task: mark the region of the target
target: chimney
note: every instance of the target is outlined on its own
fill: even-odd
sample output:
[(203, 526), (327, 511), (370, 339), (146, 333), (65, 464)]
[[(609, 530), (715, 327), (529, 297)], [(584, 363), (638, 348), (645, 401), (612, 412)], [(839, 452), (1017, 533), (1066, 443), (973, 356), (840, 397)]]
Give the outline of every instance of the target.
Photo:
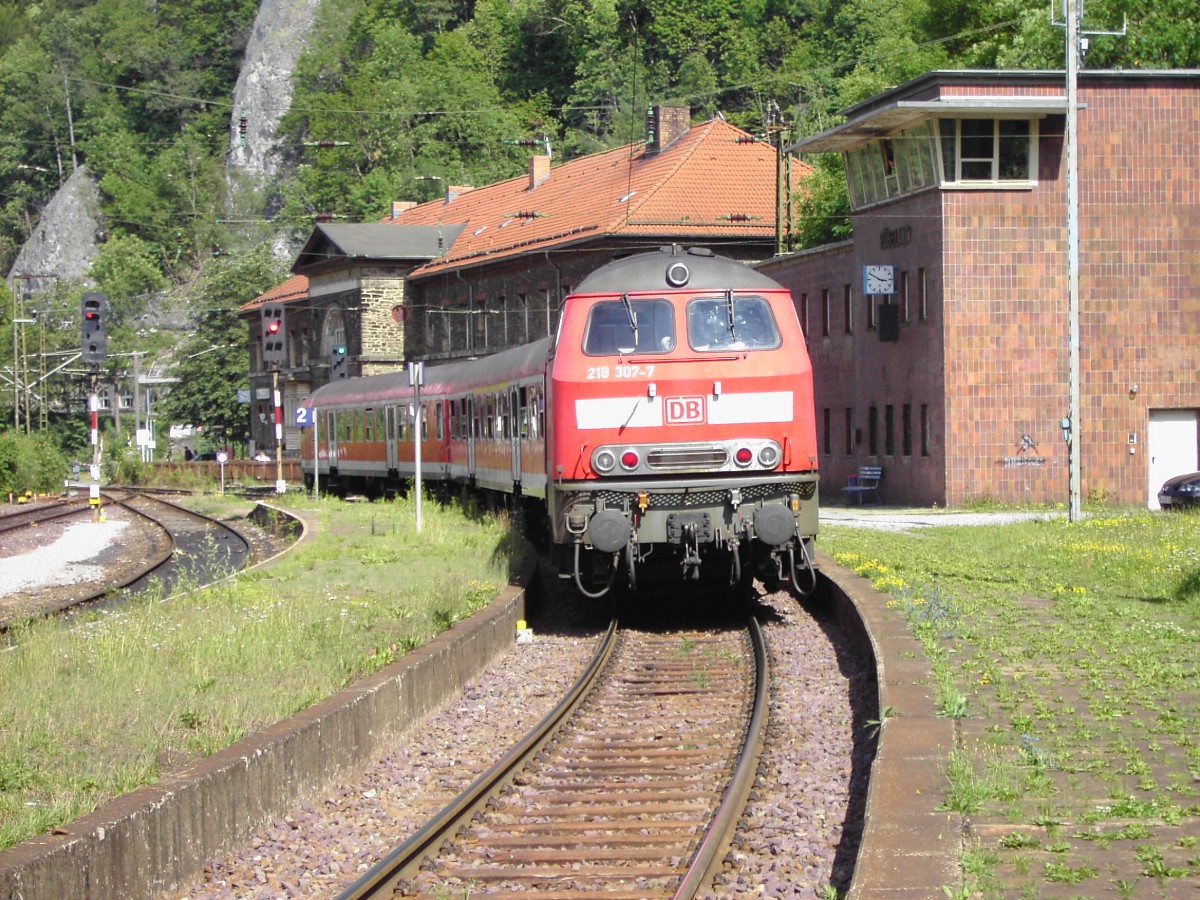
[(529, 161), (529, 182), (528, 189), (532, 190), (547, 179), (550, 175), (550, 168), (551, 158), (548, 156), (532, 156)]
[(415, 207), (418, 204), (414, 201), (393, 201), (391, 208), (391, 219), (395, 220), (404, 212)]
[(658, 106), (652, 108), (647, 115), (646, 153), (657, 152), (666, 148), (690, 128), (690, 108), (686, 106)]
[(458, 197), (473, 190), (472, 185), (448, 185), (446, 189), (446, 203), (449, 204)]

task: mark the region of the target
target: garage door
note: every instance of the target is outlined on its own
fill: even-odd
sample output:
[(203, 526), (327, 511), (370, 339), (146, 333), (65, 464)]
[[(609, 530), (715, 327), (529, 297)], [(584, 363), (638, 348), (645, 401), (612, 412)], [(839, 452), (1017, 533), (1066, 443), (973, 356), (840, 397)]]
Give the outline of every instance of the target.
[(1166, 480), (1176, 475), (1199, 470), (1197, 449), (1198, 443), (1196, 410), (1151, 410), (1149, 414), (1148, 446), (1149, 466), (1148, 505), (1150, 509), (1158, 509), (1157, 492)]

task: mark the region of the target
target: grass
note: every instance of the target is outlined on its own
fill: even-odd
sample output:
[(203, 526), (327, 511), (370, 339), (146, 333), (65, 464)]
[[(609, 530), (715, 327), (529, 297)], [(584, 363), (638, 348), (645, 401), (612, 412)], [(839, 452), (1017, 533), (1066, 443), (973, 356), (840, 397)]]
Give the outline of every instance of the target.
[(869, 578), (904, 613), (932, 669), (938, 713), (956, 719), (958, 745), (947, 761), (944, 808), (960, 811), (972, 821), (1013, 828), (963, 859), (962, 887), (974, 897), (1012, 896), (1014, 890), (1040, 892), (1071, 884), (1085, 894), (1101, 891), (1125, 895), (1132, 884), (1170, 893), (1173, 885), (1195, 885), (1200, 874), (1200, 736), (1200, 515), (1107, 511), (1071, 523), (1062, 518), (995, 526), (920, 529), (896, 533), (825, 526), (819, 540), (838, 562)]
[[(423, 531), (416, 535), (412, 501), (365, 504), (287, 498), (277, 499), (317, 520), (317, 534), (267, 570), (248, 573), (166, 603), (148, 594), (109, 611), (88, 614), (69, 626), (47, 621), (31, 623), (15, 632), (12, 649), (0, 658), (0, 849), (62, 825), (95, 807), (288, 716), (398, 658), (487, 603), (508, 577), (509, 565), (519, 545), (506, 523), (426, 501), (423, 507)], [(235, 508), (233, 498), (210, 497), (202, 502), (208, 511)]]

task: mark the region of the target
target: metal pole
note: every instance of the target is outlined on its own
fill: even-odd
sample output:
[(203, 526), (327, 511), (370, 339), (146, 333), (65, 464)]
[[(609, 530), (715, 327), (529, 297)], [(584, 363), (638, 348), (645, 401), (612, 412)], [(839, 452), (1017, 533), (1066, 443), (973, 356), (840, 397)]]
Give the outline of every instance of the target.
[(279, 374), (277, 369), (273, 369), (272, 374), (275, 421), (276, 455), (276, 467), (277, 471), (276, 488), (276, 494), (283, 494), (286, 490), (286, 483), (283, 477), (282, 462), (282, 448), (283, 434), (281, 397), (279, 389)]
[(414, 481), (415, 501), (416, 531), (420, 533), (422, 529), (422, 466), (423, 410), (421, 402), (420, 381), (416, 385), (415, 398), (416, 402), (415, 419), (415, 477)]
[(1066, 126), (1067, 158), (1067, 236), (1068, 268), (1068, 328), (1069, 358), (1068, 362), (1070, 439), (1068, 443), (1069, 489), (1069, 522), (1078, 521), (1081, 516), (1081, 489), (1080, 466), (1082, 450), (1081, 431), (1080, 346), (1078, 151), (1077, 88), (1079, 58), (1078, 17), (1078, 0), (1066, 0), (1067, 9), (1066, 20), (1067, 115)]
[(313, 456), (314, 468), (313, 495), (314, 499), (319, 497), (319, 421), (320, 415), (315, 409), (313, 415)]
[(90, 437), (93, 449), (90, 470), (91, 480), (89, 502), (92, 506), (92, 521), (98, 521), (99, 511), (100, 447), (98, 436), (98, 393), (97, 389), (98, 375), (94, 370), (91, 375), (91, 382), (89, 399), (90, 421)]

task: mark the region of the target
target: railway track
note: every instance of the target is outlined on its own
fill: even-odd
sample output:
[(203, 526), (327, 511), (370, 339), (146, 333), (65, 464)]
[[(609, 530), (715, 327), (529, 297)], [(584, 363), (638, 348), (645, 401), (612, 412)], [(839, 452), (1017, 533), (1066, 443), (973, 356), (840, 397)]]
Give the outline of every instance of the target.
[(558, 706), (501, 760), (409, 839), (339, 896), (344, 900), (386, 897), (454, 896), (466, 889), (473, 896), (511, 898), (534, 893), (548, 900), (688, 898), (707, 888), (720, 865), (749, 793), (766, 727), (768, 680), (765, 648), (757, 623), (752, 619), (743, 631), (620, 632), (614, 620), (589, 667)]
[[(106, 511), (118, 507), (142, 524), (136, 536), (124, 535), (100, 555), (92, 566), (98, 573), (87, 580), (62, 582), (51, 579), (44, 584), (24, 588), (16, 594), (0, 596), (0, 634), (8, 631), (12, 624), (41, 616), (68, 614), (117, 598), (118, 592), (138, 592), (151, 588), (168, 594), (180, 584), (205, 584), (246, 566), (253, 553), (247, 539), (226, 525), (160, 498), (124, 488), (104, 491), (102, 497)], [(91, 508), (86, 501), (45, 506), (4, 516), (0, 523), (4, 530), (13, 530), (57, 518), (87, 514)]]
[(245, 567), (250, 562), (251, 548), (246, 539), (235, 530), (215, 519), (187, 509), (152, 493), (123, 489), (119, 492), (102, 492), (107, 500), (154, 524), (166, 535), (168, 543), (165, 550), (119, 586), (133, 592), (159, 586), (165, 596), (179, 583), (203, 584)]
[(90, 506), (84, 501), (71, 501), (61, 499), (40, 503), (30, 507), (17, 509), (0, 515), (0, 535), (20, 529), (67, 517), (80, 515), (90, 510)]

